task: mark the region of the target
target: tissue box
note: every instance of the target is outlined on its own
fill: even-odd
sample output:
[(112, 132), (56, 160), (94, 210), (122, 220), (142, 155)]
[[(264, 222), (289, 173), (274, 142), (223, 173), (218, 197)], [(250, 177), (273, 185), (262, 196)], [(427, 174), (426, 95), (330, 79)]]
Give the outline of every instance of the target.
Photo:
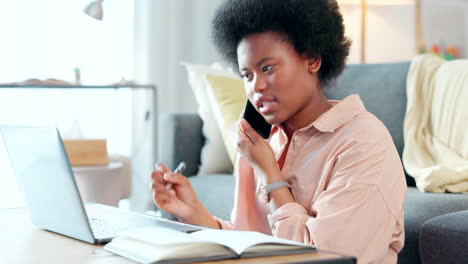
[(108, 155), (107, 150), (107, 144), (105, 139), (95, 139), (91, 140), (64, 140), (64, 145), (70, 162), (72, 166), (88, 166), (105, 165), (109, 163)]

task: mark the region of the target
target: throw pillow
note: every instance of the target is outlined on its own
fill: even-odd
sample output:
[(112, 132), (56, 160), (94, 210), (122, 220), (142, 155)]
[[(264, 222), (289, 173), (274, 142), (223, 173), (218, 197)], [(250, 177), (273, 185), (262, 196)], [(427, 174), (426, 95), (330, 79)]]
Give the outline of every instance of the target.
[(235, 145), (237, 141), (237, 122), (245, 106), (247, 98), (244, 89), (243, 81), (239, 78), (235, 78), (211, 74), (206, 74), (206, 79), (209, 89), (208, 96), (211, 101), (214, 111), (214, 116), (221, 131), (225, 146), (227, 150), (232, 163), (235, 164), (237, 154), (235, 149)]
[(215, 64), (210, 66), (193, 64), (183, 62), (188, 74), (188, 78), (190, 86), (195, 96), (196, 101), (198, 105), (198, 114), (203, 122), (202, 129), (202, 133), (205, 139), (205, 143), (201, 151), (201, 164), (199, 168), (198, 175), (205, 175), (221, 173), (232, 173), (233, 167), (223, 142), (222, 136), (215, 119), (210, 101), (208, 98), (206, 83), (204, 76), (205, 74), (209, 73), (214, 75), (236, 77), (233, 73), (223, 69), (218, 65)]

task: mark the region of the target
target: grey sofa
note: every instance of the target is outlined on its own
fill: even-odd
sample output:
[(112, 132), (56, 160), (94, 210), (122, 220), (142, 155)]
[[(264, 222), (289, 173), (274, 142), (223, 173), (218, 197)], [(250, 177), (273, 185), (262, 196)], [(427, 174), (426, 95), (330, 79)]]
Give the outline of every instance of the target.
[[(408, 191), (405, 203), (405, 229), (406, 235), (405, 246), (399, 255), (398, 263), (468, 263), (468, 210), (468, 195), (458, 194), (447, 194), (424, 193), (415, 188), (414, 180), (407, 175)], [(401, 63), (349, 65), (337, 81), (334, 86), (325, 90), (327, 97), (331, 99), (341, 99), (350, 94), (359, 94), (368, 110), (381, 119), (389, 130), (401, 157), (403, 146), (403, 123), (406, 106), (406, 79), (410, 62)], [(202, 122), (197, 113), (171, 113), (161, 116), (160, 121), (159, 159), (173, 169), (181, 161), (186, 161), (188, 165), (185, 175), (197, 175), (197, 168), (200, 163), (200, 153), (204, 140), (201, 132)], [(201, 200), (207, 207), (211, 213), (221, 218), (228, 219), (233, 205), (234, 177), (230, 175), (203, 175), (190, 178)]]

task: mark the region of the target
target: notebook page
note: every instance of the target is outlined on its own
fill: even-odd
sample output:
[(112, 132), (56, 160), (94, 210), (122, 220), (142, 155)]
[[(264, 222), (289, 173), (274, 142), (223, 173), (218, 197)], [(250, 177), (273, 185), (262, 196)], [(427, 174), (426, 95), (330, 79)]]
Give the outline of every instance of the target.
[(139, 240), (149, 243), (159, 245), (189, 244), (190, 243), (209, 243), (209, 242), (195, 237), (183, 232), (178, 231), (166, 228), (158, 227), (142, 227), (140, 228), (134, 228), (125, 230), (117, 233), (119, 236), (123, 236), (128, 237)]
[(175, 245), (150, 244), (150, 243), (139, 240), (130, 239), (126, 237), (117, 237), (103, 248), (114, 253), (141, 263), (151, 263), (161, 261), (177, 261), (175, 260), (209, 259), (218, 256), (217, 258), (220, 259), (220, 256), (228, 256), (233, 254), (232, 252), (228, 252), (226, 248), (222, 245), (210, 244), (206, 246), (202, 246), (195, 244), (188, 243)]
[[(202, 239), (208, 241), (224, 245), (230, 248), (240, 255), (248, 248), (255, 245), (264, 243), (273, 244), (293, 245), (298, 246), (311, 247), (305, 244), (288, 240), (266, 235), (258, 232), (244, 231), (218, 230), (202, 230), (190, 234), (190, 236), (194, 236)], [(281, 249), (278, 247), (274, 247), (276, 248)]]

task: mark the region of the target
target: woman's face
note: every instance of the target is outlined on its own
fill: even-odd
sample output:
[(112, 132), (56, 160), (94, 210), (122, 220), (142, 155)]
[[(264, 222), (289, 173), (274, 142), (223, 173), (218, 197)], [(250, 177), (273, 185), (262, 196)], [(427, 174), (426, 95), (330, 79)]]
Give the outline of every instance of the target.
[[(320, 67), (320, 60), (308, 58), (297, 53), (292, 45), (287, 41), (280, 34), (272, 32), (266, 32), (250, 35), (245, 38), (239, 43), (237, 51), (239, 71), (244, 80), (244, 84), (247, 96), (252, 103), (256, 108), (270, 124), (279, 124), (288, 125), (288, 122), (302, 123), (301, 119), (306, 118), (310, 111), (314, 111), (314, 97), (318, 96), (322, 93), (318, 76), (318, 70)], [(314, 71), (311, 71), (312, 67), (316, 67)]]

